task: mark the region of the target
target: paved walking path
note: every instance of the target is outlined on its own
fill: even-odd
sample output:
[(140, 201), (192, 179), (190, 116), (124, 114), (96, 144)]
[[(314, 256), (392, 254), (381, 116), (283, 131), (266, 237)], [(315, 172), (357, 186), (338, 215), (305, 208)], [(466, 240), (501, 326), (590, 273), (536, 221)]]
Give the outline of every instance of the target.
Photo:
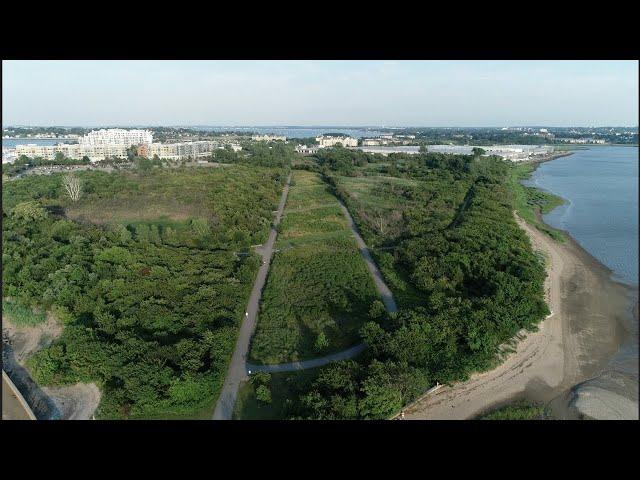
[(345, 350), (327, 355), (323, 357), (295, 362), (276, 364), (258, 365), (247, 363), (247, 370), (252, 373), (261, 372), (275, 373), (276, 372), (285, 372), (315, 368), (336, 361), (344, 360), (355, 357), (365, 349), (365, 344), (359, 344)]
[(246, 363), (250, 341), (254, 331), (261, 294), (266, 280), (277, 234), (275, 227), (279, 224), (287, 198), (291, 176), (290, 174), (285, 185), (274, 221), (267, 241), (260, 252), (262, 256), (262, 264), (259, 269), (249, 300), (245, 316), (242, 323), (236, 345), (220, 396), (214, 411), (213, 420), (231, 419), (240, 383), (247, 378)]
[(390, 290), (386, 284), (365, 243), (359, 233), (352, 217), (349, 211), (342, 201), (338, 200), (351, 228), (359, 249), (374, 280), (376, 288), (388, 312), (392, 313), (397, 311), (397, 306)]

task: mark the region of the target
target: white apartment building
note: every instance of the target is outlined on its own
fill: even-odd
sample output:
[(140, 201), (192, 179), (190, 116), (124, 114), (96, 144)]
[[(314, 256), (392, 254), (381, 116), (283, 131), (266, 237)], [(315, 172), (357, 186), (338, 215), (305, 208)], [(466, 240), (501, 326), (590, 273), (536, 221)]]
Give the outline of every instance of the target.
[(270, 135), (264, 134), (266, 135), (258, 135), (252, 136), (252, 140), (257, 141), (286, 141), (287, 137), (286, 136)]
[(3, 164), (7, 163), (11, 163), (15, 161), (17, 159), (17, 155), (16, 154), (15, 149), (2, 147), (2, 162)]
[(315, 146), (311, 146), (303, 145), (298, 144), (295, 149), (297, 153), (306, 154), (313, 154), (317, 152), (319, 148), (319, 147)]
[(113, 157), (127, 159), (127, 147), (118, 144), (88, 146), (76, 144), (40, 145), (28, 144), (26, 145), (17, 145), (15, 150), (18, 157), (22, 155), (33, 158), (38, 157), (48, 160), (54, 160), (57, 153), (61, 153), (66, 157), (74, 159), (80, 159), (86, 156), (93, 162)]
[[(208, 156), (217, 148), (225, 148), (216, 141), (202, 141), (171, 143), (153, 143), (152, 132), (147, 130), (106, 129), (91, 132), (87, 135), (80, 138), (78, 144), (62, 144), (45, 146), (32, 144), (22, 145), (17, 145), (15, 149), (15, 156), (39, 157), (48, 160), (54, 160), (57, 153), (62, 153), (67, 158), (80, 159), (86, 156), (93, 162), (111, 158), (127, 159), (127, 149), (132, 146), (139, 146), (139, 154), (151, 158), (156, 155), (160, 158), (173, 160), (192, 159)], [(231, 144), (232, 151), (240, 151), (242, 147), (236, 144)]]
[(123, 129), (102, 129), (92, 131), (79, 139), (79, 144), (86, 146), (115, 145), (124, 145), (124, 148), (136, 145), (149, 144), (153, 143), (153, 135), (151, 131), (134, 129), (129, 130)]
[(321, 148), (332, 147), (339, 143), (344, 147), (358, 147), (358, 139), (346, 136), (340, 136), (336, 137), (330, 136), (321, 136), (316, 138), (316, 140)]
[[(195, 141), (193, 142), (169, 143), (153, 143), (148, 146), (148, 156), (151, 157), (155, 155), (162, 159), (178, 160), (191, 158), (194, 159), (201, 157), (209, 156), (215, 149), (220, 148), (219, 143), (215, 141)], [(230, 147), (236, 151), (234, 145)], [(236, 148), (242, 148), (237, 145), (235, 145)]]

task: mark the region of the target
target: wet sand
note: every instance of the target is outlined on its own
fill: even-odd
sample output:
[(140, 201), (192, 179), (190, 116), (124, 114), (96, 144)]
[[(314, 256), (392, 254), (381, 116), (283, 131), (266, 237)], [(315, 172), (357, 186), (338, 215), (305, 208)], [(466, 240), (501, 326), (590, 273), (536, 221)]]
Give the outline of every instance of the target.
[(515, 400), (526, 399), (548, 405), (554, 418), (565, 419), (591, 418), (604, 419), (638, 419), (638, 384), (637, 359), (638, 331), (637, 290), (612, 280), (611, 271), (582, 248), (566, 233), (567, 241), (561, 244), (518, 218), (518, 223), (527, 233), (535, 250), (545, 252), (548, 275), (545, 284), (545, 296), (552, 314), (540, 324), (537, 332), (529, 333), (518, 343), (516, 351), (508, 356), (502, 364), (490, 371), (473, 375), (468, 381), (441, 388), (435, 393), (419, 400), (405, 409), (405, 419), (470, 419)]

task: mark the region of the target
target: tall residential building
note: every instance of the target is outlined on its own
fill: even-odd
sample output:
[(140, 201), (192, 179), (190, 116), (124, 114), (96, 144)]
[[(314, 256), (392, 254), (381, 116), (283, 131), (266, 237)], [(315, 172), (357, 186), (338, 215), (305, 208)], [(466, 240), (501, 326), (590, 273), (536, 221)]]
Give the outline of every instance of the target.
[(68, 158), (80, 159), (86, 156), (92, 161), (97, 161), (114, 157), (123, 159), (127, 158), (126, 146), (121, 144), (89, 145), (74, 144), (40, 145), (29, 144), (25, 145), (17, 145), (15, 151), (18, 157), (22, 155), (33, 158), (42, 158), (46, 160), (54, 160), (57, 153), (61, 153)]
[[(57, 153), (61, 153), (68, 158), (80, 159), (86, 156), (93, 162), (111, 158), (127, 159), (127, 149), (132, 146), (138, 146), (138, 155), (152, 158), (155, 154), (161, 158), (170, 160), (193, 159), (208, 156), (217, 148), (225, 148), (216, 141), (202, 141), (171, 143), (152, 143), (152, 132), (144, 130), (109, 129), (105, 130), (93, 131), (81, 138), (77, 144), (62, 144), (45, 146), (30, 144), (16, 146), (15, 153), (17, 157), (23, 155), (33, 158), (39, 157), (48, 160), (54, 160)], [(237, 152), (242, 149), (238, 144), (231, 144), (230, 148)]]
[(128, 130), (124, 129), (102, 129), (92, 131), (79, 139), (79, 143), (84, 146), (117, 145), (124, 145), (126, 147), (137, 145), (151, 144), (153, 141), (153, 135), (151, 131), (135, 129)]
[(152, 158), (155, 154), (160, 158), (174, 160), (203, 157), (208, 156), (217, 148), (222, 148), (217, 141), (196, 141), (192, 142), (172, 143), (153, 143), (148, 146), (148, 156)]

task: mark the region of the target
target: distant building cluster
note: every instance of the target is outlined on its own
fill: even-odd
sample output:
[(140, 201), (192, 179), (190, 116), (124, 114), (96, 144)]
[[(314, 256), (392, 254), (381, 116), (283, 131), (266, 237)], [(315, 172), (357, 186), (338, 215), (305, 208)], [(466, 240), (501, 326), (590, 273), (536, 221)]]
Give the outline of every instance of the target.
[[(137, 155), (151, 157), (157, 156), (162, 159), (176, 160), (193, 159), (210, 155), (216, 149), (225, 147), (216, 141), (202, 141), (171, 143), (153, 143), (153, 132), (147, 130), (103, 129), (101, 130), (93, 131), (78, 139), (78, 144), (37, 145), (33, 144), (17, 145), (15, 149), (15, 156), (39, 157), (48, 160), (54, 160), (57, 154), (61, 154), (68, 158), (77, 159), (88, 157), (90, 161), (94, 162), (110, 158), (127, 159), (128, 148), (137, 146)], [(231, 148), (235, 151), (241, 150), (240, 145), (232, 144)]]
[(346, 136), (321, 136), (316, 138), (316, 142), (317, 141), (320, 148), (332, 147), (340, 144), (344, 147), (358, 147), (358, 139)]
[[(554, 147), (547, 145), (495, 145), (491, 146), (478, 146), (485, 151), (487, 155), (495, 155), (514, 162), (528, 160), (540, 155), (548, 155), (554, 151)], [(370, 153), (388, 155), (392, 153), (420, 154), (420, 146), (363, 146), (358, 148), (366, 153)], [(469, 155), (473, 153), (474, 145), (430, 145), (426, 147), (428, 152), (451, 154), (460, 154)]]
[(587, 138), (558, 138), (557, 141), (562, 143), (577, 144), (604, 144), (607, 142), (603, 139)]
[(411, 143), (415, 139), (415, 135), (402, 135), (384, 134), (374, 138), (366, 138), (362, 140), (362, 146), (375, 146), (398, 145), (406, 145)]
[[(224, 148), (218, 141), (194, 141), (192, 142), (166, 143), (152, 143), (149, 145), (143, 145), (138, 148), (138, 155), (151, 158), (156, 156), (162, 159), (174, 160), (193, 159), (210, 156), (214, 150)], [(234, 151), (238, 151), (242, 149), (239, 145), (231, 144), (230, 146)]]
[(257, 141), (286, 141), (287, 137), (286, 136), (272, 135), (265, 134), (263, 135), (258, 135), (252, 136), (252, 140)]

